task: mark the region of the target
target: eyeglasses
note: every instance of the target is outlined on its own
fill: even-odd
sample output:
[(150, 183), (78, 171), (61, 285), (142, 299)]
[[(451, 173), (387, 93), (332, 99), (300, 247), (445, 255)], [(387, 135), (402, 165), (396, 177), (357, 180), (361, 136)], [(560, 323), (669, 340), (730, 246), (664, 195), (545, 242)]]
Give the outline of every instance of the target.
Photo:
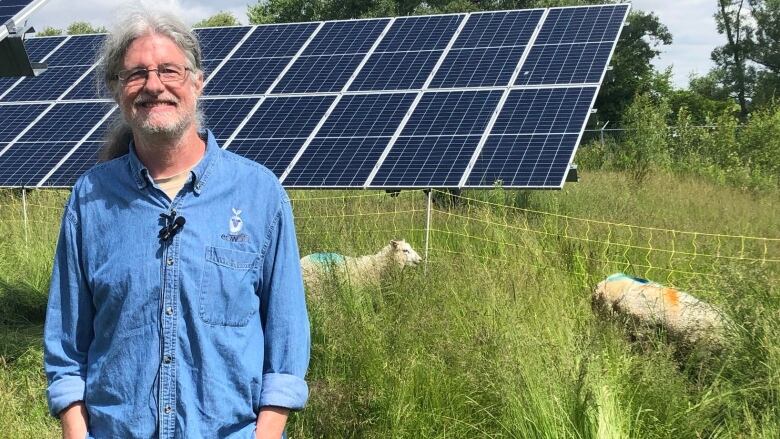
[(154, 68), (136, 68), (119, 71), (116, 77), (123, 85), (128, 86), (142, 85), (146, 82), (149, 76), (150, 72), (156, 72), (161, 82), (172, 82), (181, 81), (185, 78), (188, 71), (191, 71), (191, 69), (182, 65), (173, 63), (163, 63)]

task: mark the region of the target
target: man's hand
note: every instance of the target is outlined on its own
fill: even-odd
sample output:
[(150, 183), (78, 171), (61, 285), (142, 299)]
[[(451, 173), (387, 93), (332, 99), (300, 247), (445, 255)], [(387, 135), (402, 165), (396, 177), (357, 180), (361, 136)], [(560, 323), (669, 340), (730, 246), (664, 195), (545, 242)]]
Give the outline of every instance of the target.
[(61, 421), (63, 434), (63, 439), (83, 439), (87, 437), (88, 414), (87, 413), (86, 407), (83, 401), (80, 401), (72, 404), (60, 412), (59, 416)]
[(278, 407), (267, 406), (265, 407), (261, 407), (256, 426), (256, 439), (281, 439), (289, 413), (289, 409)]

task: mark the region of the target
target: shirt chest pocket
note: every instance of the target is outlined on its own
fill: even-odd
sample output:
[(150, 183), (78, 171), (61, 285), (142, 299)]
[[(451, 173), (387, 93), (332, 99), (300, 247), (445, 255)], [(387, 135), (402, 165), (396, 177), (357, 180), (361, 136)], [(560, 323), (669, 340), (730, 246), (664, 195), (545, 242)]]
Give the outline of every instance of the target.
[(224, 326), (246, 326), (253, 315), (259, 311), (259, 297), (255, 294), (259, 281), (260, 258), (259, 254), (231, 249), (207, 246), (206, 251), (203, 274), (201, 281), (199, 299), (199, 313), (202, 320), (208, 324)]

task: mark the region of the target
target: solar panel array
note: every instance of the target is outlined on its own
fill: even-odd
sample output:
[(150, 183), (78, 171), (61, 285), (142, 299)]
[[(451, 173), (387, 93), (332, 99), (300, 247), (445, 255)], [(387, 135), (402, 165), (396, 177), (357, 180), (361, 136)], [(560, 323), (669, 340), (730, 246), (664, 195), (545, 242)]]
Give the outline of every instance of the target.
[[(627, 4), (545, 9), (201, 29), (197, 31), (202, 43), (207, 82), (201, 103), (207, 123), (222, 147), (264, 164), (276, 174), (287, 188), (400, 188), (491, 187), (499, 181), (504, 187), (561, 188), (629, 8)], [(95, 54), (103, 35), (33, 38), (26, 42), (32, 58), (48, 62), (49, 70), (38, 77), (0, 80), (0, 186), (68, 187), (95, 162), (101, 141), (117, 110), (95, 84)]]

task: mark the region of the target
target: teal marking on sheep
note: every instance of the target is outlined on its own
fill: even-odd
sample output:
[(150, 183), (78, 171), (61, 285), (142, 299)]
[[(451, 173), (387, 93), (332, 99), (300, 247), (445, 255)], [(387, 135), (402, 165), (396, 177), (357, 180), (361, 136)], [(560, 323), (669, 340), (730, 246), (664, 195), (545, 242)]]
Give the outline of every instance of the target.
[(315, 253), (307, 256), (313, 262), (322, 265), (333, 264), (344, 263), (346, 259), (343, 255), (335, 253)]

